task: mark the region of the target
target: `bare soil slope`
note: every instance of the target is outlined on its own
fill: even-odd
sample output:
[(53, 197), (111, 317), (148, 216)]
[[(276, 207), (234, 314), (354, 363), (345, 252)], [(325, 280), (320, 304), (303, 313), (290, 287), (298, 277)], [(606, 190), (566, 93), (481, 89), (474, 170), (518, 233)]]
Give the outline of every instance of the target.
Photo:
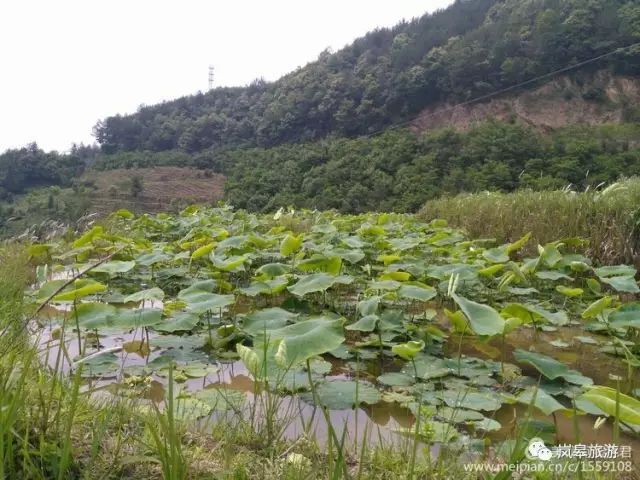
[(600, 71), (585, 79), (578, 80), (566, 76), (560, 77), (535, 88), (493, 98), (487, 101), (457, 107), (450, 104), (443, 104), (423, 110), (413, 122), (412, 127), (419, 132), (446, 127), (465, 130), (480, 122), (491, 118), (503, 121), (516, 121), (546, 130), (574, 124), (591, 125), (631, 121), (639, 115), (638, 105), (640, 101), (640, 78), (612, 76), (608, 71)]
[[(193, 168), (175, 167), (156, 167), (154, 168), (126, 169), (118, 169), (106, 171), (88, 171), (83, 175), (82, 180), (96, 188), (93, 200), (94, 208), (99, 211), (111, 211), (117, 208), (126, 208), (154, 212), (170, 210), (178, 205), (188, 203), (213, 203), (223, 199), (224, 176)], [(141, 178), (143, 187), (142, 191), (138, 196), (134, 197), (131, 190), (131, 180), (137, 176)]]

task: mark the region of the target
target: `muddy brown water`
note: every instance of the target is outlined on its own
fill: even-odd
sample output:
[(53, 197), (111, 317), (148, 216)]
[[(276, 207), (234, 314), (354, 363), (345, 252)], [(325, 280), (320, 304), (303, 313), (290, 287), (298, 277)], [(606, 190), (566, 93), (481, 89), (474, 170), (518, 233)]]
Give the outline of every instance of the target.
[[(626, 366), (617, 358), (598, 351), (598, 345), (584, 344), (573, 338), (578, 335), (588, 335), (602, 342), (608, 338), (574, 327), (563, 327), (554, 332), (535, 332), (531, 329), (524, 328), (507, 336), (504, 344), (499, 340), (480, 342), (470, 337), (462, 341), (455, 335), (450, 337), (444, 350), (451, 357), (463, 355), (514, 363), (512, 350), (519, 348), (553, 356), (572, 368), (593, 379), (596, 384), (613, 386), (610, 374), (620, 375), (625, 380), (621, 387), (627, 392), (638, 387), (639, 380), (637, 372), (629, 381)], [(365, 441), (369, 444), (407, 444), (407, 436), (397, 433), (414, 425), (414, 418), (409, 409), (398, 404), (383, 401), (377, 404), (353, 409), (329, 411), (331, 423), (341, 438), (343, 428), (347, 430), (347, 443), (356, 448)], [(247, 399), (246, 405), (255, 405), (261, 401), (260, 391), (241, 361), (220, 361), (218, 372), (209, 374), (203, 378), (186, 380), (181, 386), (191, 391), (207, 388), (225, 388), (243, 392)], [(329, 438), (327, 424), (320, 411), (295, 396), (282, 397), (277, 416), (287, 423), (282, 435), (289, 440), (297, 439), (306, 432), (305, 426), (311, 425), (311, 431), (321, 444)], [(609, 419), (597, 429), (593, 428), (596, 417), (582, 414), (577, 420), (580, 442), (576, 440), (574, 419), (561, 414), (546, 416), (539, 411), (529, 412), (534, 418), (555, 423), (557, 443), (607, 444), (613, 441), (613, 422)], [(153, 344), (158, 335), (150, 334), (151, 349), (147, 349), (141, 331), (124, 334), (99, 335), (102, 349), (125, 346), (118, 352), (121, 368), (146, 364), (160, 354)], [(505, 404), (496, 412), (486, 415), (502, 423), (502, 429), (485, 435), (495, 442), (513, 438), (517, 422), (527, 416), (527, 406)], [(52, 326), (47, 326), (39, 334), (38, 340), (50, 365), (54, 367), (60, 342), (52, 337)], [(132, 388), (124, 383), (122, 373), (107, 378), (87, 380), (86, 390), (105, 393), (109, 386), (118, 385), (122, 392)], [(166, 378), (154, 376), (152, 382), (139, 395), (142, 399), (160, 404), (164, 401)], [(77, 336), (69, 330), (64, 343), (68, 356), (61, 355), (63, 372), (71, 369), (70, 360), (78, 354)], [(327, 379), (347, 378), (349, 374), (345, 362), (330, 358), (333, 367)], [(636, 462), (640, 459), (640, 438), (622, 433), (620, 444), (630, 445)], [(368, 380), (378, 374), (379, 365), (378, 361), (368, 364)], [(567, 348), (556, 348), (548, 342), (560, 339), (570, 344)], [(538, 374), (534, 369), (522, 365), (524, 374), (537, 378)], [(219, 414), (215, 414), (199, 423), (204, 427)], [(44, 316), (55, 316), (61, 312), (44, 311)], [(397, 370), (397, 366), (390, 365), (390, 370)]]

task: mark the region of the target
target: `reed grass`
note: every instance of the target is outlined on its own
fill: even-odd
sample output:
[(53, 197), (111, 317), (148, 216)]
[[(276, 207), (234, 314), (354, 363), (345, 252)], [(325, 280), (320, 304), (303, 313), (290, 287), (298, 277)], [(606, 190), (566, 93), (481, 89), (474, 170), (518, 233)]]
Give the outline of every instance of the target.
[(587, 255), (600, 264), (640, 264), (640, 178), (634, 177), (623, 180), (604, 189), (579, 192), (569, 190), (541, 191), (522, 190), (511, 193), (486, 192), (445, 197), (427, 202), (418, 214), (423, 219), (441, 218), (447, 220), (451, 226), (463, 228), (471, 238), (495, 238), (499, 244), (516, 240), (528, 232), (532, 232), (532, 239), (524, 252), (535, 253), (538, 244), (542, 245), (563, 238), (580, 237), (588, 240)]

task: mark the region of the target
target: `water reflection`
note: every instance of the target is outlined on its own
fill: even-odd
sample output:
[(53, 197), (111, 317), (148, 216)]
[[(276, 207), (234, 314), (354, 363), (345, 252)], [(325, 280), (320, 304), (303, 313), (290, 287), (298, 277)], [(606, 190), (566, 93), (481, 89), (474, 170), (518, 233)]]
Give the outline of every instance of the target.
[[(153, 375), (151, 382), (140, 388), (127, 382), (126, 371), (136, 367), (143, 367), (159, 356), (174, 339), (176, 347), (169, 350), (189, 350), (202, 339), (196, 336), (181, 337), (155, 334), (141, 329), (128, 333), (103, 330), (98, 335), (100, 349), (117, 349), (118, 369), (88, 380), (87, 390), (105, 392), (104, 386), (113, 394), (136, 393), (143, 400), (162, 404), (166, 394), (166, 377)], [(594, 345), (587, 345), (573, 340), (573, 335), (585, 335), (582, 329), (566, 327), (560, 331), (551, 333), (523, 329), (508, 336), (504, 351), (505, 361), (513, 362), (513, 349), (518, 348), (530, 349), (558, 358), (591, 378), (598, 384), (610, 384), (609, 373), (616, 373), (627, 379), (627, 370), (619, 360), (603, 353)], [(365, 441), (370, 444), (407, 442), (407, 437), (397, 434), (399, 430), (411, 427), (415, 419), (407, 408), (392, 402), (381, 402), (375, 405), (353, 409), (329, 411), (329, 416), (339, 438), (346, 428), (348, 443), (353, 446)], [(191, 378), (180, 384), (180, 388), (193, 392), (205, 388), (224, 388), (241, 392), (246, 395), (247, 401), (241, 414), (246, 421), (252, 413), (261, 416), (266, 394), (260, 385), (256, 385), (244, 365), (238, 361), (209, 360), (220, 368), (217, 372), (208, 374), (203, 378)], [(327, 441), (328, 435), (327, 423), (319, 410), (296, 396), (279, 397), (277, 418), (287, 424), (282, 436), (292, 440), (311, 430), (320, 443)], [(491, 416), (503, 425), (500, 430), (485, 435), (492, 440), (499, 441), (514, 437), (518, 420), (522, 420), (531, 414), (534, 418), (554, 423), (556, 428), (556, 441), (562, 443), (576, 443), (574, 419), (560, 414), (549, 417), (537, 411), (529, 412), (524, 405), (505, 405)], [(60, 339), (60, 331), (51, 320), (48, 326), (39, 332), (38, 342), (42, 347), (43, 356), (50, 366), (68, 372), (79, 352), (76, 334), (68, 327), (65, 339)], [(580, 443), (611, 443), (613, 436), (612, 422), (608, 421), (597, 430), (593, 427), (595, 416), (583, 415), (576, 418)], [(481, 343), (470, 338), (463, 341), (460, 354), (486, 358), (492, 356), (493, 348), (500, 350), (503, 345), (497, 342)], [(332, 365), (329, 379), (350, 378), (354, 370), (343, 360), (329, 358)], [(365, 362), (360, 378), (374, 379), (380, 371), (380, 362)], [(549, 344), (551, 340), (560, 337), (572, 342), (572, 351), (561, 351)], [(631, 445), (634, 452), (640, 452), (640, 439), (624, 435), (621, 444)], [(446, 347), (448, 354), (455, 357), (458, 353), (459, 339), (453, 336)], [(398, 370), (399, 365), (390, 360), (382, 367), (386, 371)], [(628, 390), (638, 383), (635, 375), (624, 387)], [(199, 423), (204, 426), (217, 419), (217, 413)], [(44, 311), (51, 319), (62, 312)], [(537, 371), (525, 368), (525, 373), (537, 377)], [(607, 338), (589, 334), (603, 341)]]

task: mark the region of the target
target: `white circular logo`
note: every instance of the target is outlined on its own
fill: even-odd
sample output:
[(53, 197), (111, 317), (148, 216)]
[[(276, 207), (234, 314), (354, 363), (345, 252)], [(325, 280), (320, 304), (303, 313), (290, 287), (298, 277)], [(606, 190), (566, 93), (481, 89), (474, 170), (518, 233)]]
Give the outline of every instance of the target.
[(536, 438), (531, 439), (525, 453), (526, 457), (531, 460), (539, 460), (548, 461), (552, 458), (553, 454), (551, 450), (547, 448), (542, 439), (536, 437)]

